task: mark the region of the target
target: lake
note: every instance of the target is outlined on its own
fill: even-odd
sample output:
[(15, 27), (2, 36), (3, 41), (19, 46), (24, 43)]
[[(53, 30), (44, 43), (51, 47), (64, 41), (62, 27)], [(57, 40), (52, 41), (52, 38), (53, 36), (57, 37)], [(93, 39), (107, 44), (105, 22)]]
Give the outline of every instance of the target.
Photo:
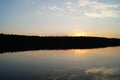
[(39, 50), (29, 51), (15, 52), (1, 53), (0, 56), (0, 80), (120, 80), (120, 47), (110, 47), (106, 48), (90, 49), (77, 49), (59, 50)]

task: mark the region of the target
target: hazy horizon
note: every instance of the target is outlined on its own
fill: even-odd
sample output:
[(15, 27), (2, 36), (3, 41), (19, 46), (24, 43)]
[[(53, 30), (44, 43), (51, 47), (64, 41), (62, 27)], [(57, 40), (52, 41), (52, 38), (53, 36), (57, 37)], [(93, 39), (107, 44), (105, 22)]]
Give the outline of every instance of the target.
[(105, 37), (109, 37), (120, 38), (120, 0), (0, 0), (0, 33), (11, 34), (28, 35), (47, 36), (92, 36)]

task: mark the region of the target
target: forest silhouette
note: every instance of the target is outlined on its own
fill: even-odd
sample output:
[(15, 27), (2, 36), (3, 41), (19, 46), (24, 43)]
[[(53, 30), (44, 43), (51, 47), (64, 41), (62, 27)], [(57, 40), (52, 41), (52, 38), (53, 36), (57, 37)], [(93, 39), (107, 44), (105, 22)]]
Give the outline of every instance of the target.
[(75, 37), (77, 36), (31, 36), (21, 35), (5, 34), (0, 34), (0, 53), (9, 52), (19, 51), (36, 50), (45, 50), (62, 49), (83, 49), (100, 48), (107, 47), (116, 46), (120, 46), (120, 39), (114, 38), (97, 37), (85, 36)]

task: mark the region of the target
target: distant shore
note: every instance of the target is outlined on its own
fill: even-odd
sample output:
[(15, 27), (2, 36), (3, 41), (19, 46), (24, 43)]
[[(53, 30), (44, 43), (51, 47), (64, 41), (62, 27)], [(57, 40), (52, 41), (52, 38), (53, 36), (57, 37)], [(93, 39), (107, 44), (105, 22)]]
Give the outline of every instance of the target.
[(114, 38), (97, 37), (83, 36), (78, 37), (72, 36), (40, 36), (42, 37), (38, 36), (32, 36), (18, 35), (14, 35), (0, 34), (0, 53), (9, 52), (19, 51), (34, 50), (43, 50), (60, 49), (85, 49), (98, 48), (107, 47), (116, 46), (120, 46), (120, 39)]

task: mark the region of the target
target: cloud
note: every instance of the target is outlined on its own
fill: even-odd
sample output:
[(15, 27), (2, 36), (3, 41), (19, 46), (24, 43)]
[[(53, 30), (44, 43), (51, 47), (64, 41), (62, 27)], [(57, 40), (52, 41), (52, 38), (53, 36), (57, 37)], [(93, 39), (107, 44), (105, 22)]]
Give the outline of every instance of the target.
[(65, 10), (62, 8), (55, 5), (53, 6), (49, 6), (48, 9), (49, 10), (51, 11), (49, 12), (51, 16), (52, 15), (58, 17), (65, 16)]
[(75, 8), (74, 4), (70, 1), (69, 1), (67, 2), (66, 3), (67, 9), (71, 12), (75, 12), (76, 11)]
[(82, 6), (85, 7), (86, 6), (98, 9), (101, 9), (99, 8), (103, 9), (106, 8), (104, 9), (109, 8), (116, 8), (120, 6), (119, 4), (106, 3), (98, 2), (97, 0), (91, 1), (93, 0), (86, 0), (82, 1), (84, 0), (79, 0), (78, 2), (78, 6)]
[(113, 17), (119, 17), (119, 13), (117, 11), (111, 10), (102, 10), (98, 11), (84, 11), (84, 15), (85, 15), (89, 17), (96, 18), (100, 18)]
[(48, 9), (53, 11), (60, 10), (62, 9), (60, 8), (55, 5), (53, 6), (48, 7)]
[(94, 18), (100, 18), (113, 17), (120, 17), (119, 15), (120, 13), (120, 11), (116, 10), (119, 8), (120, 8), (120, 5), (118, 4), (114, 4), (110, 3), (112, 4), (108, 3), (105, 3), (99, 2), (96, 0), (92, 1), (90, 0), (86, 0), (82, 1), (84, 0), (79, 0), (78, 5), (79, 7), (83, 7), (85, 9), (83, 14), (86, 16)]
[(87, 6), (92, 3), (88, 0), (79, 0), (78, 2), (78, 6)]
[(69, 1), (65, 1), (61, 3), (65, 5), (60, 6), (62, 5), (57, 6), (57, 4), (49, 5), (50, 6), (46, 7), (46, 11), (44, 12), (48, 11), (46, 12), (50, 13), (55, 16), (63, 16), (67, 15), (65, 16), (70, 16), (76, 18), (80, 18), (78, 17), (84, 16), (90, 18), (102, 18), (100, 19), (105, 18), (119, 18), (120, 16), (120, 12), (119, 7), (120, 9), (120, 4), (110, 3), (105, 3), (101, 2), (98, 0), (79, 0), (75, 1), (67, 0)]

